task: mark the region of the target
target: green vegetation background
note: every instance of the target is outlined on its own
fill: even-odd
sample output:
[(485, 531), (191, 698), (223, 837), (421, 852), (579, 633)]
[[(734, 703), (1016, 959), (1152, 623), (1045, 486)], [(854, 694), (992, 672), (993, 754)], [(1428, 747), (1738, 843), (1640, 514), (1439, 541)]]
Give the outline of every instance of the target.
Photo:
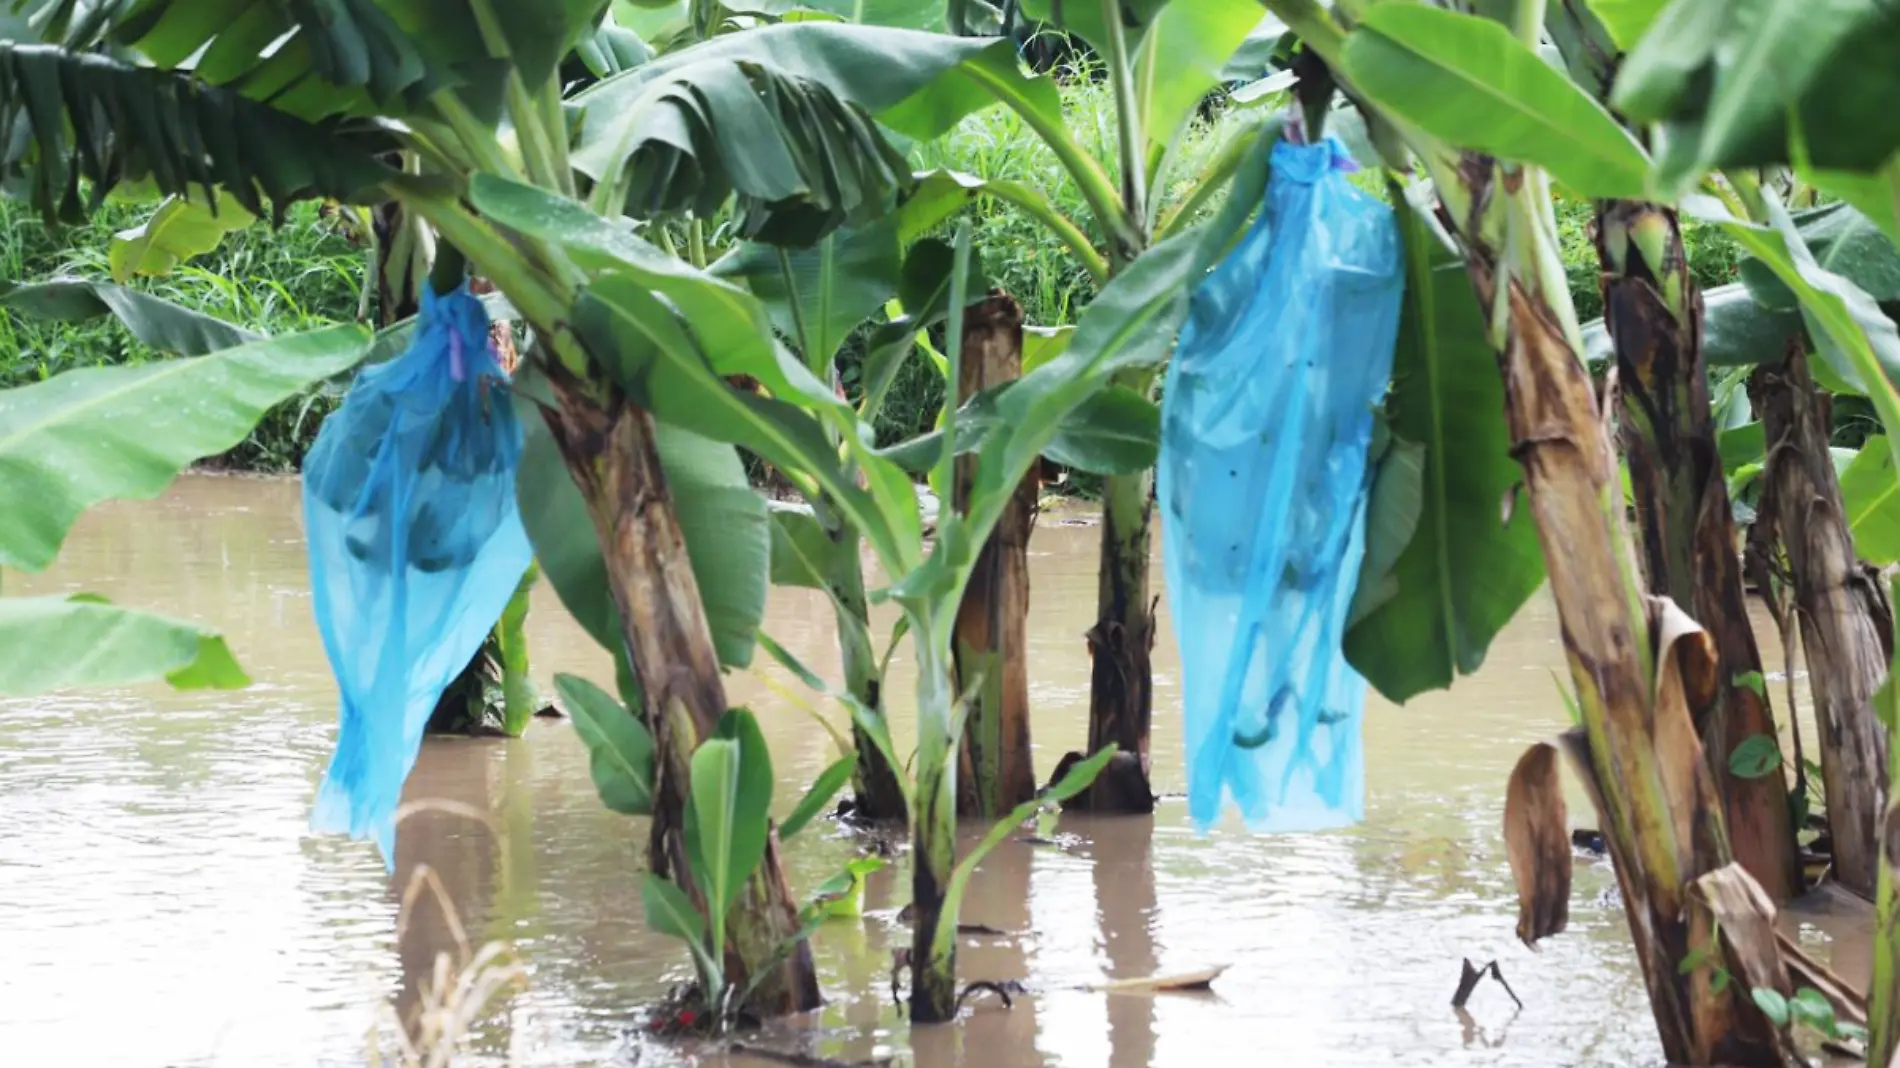
[[(352, 243), (342, 227), (309, 204), (293, 210), (281, 231), (262, 223), (230, 236), (219, 249), (160, 278), (137, 278), (135, 286), (267, 335), (349, 320), (370, 310), (360, 293), (369, 268), (367, 249)], [(1095, 289), (1085, 271), (1040, 226), (1004, 205), (982, 200), (973, 209), (976, 243), (992, 282), (1020, 300), (1030, 324), (1069, 325)], [(913, 149), (917, 169), (947, 168), (988, 178), (1016, 180), (1047, 192), (1064, 213), (1088, 227), (1088, 213), (1064, 169), (1012, 111), (993, 109), (973, 117), (942, 141)], [(63, 275), (108, 280), (107, 252), (113, 233), (138, 225), (151, 208), (146, 204), (110, 204), (85, 226), (50, 233), (22, 203), (0, 197), (0, 282), (32, 282)], [(7, 311), (0, 320), (0, 389), (21, 385), (78, 367), (134, 363), (158, 357), (108, 319), (75, 325), (31, 321)], [(296, 470), (326, 413), (341, 400), (341, 387), (329, 386), (271, 413), (247, 442), (220, 460), (220, 466), (264, 472)], [(893, 389), (877, 428), (884, 443), (900, 440), (932, 427), (942, 399), (942, 384), (925, 360), (911, 360)], [(1592, 208), (1582, 201), (1561, 200), (1558, 218), (1564, 262), (1579, 315), (1586, 320), (1602, 314), (1595, 257), (1588, 233)], [(1162, 210), (1182, 201), (1221, 143), (1260, 118), (1253, 108), (1215, 108), (1189, 132)], [(1073, 76), (1064, 79), (1062, 93), (1071, 124), (1097, 158), (1114, 160), (1111, 101), (1099, 81)], [(1736, 280), (1737, 248), (1721, 234), (1689, 223), (1684, 234), (1693, 273), (1704, 289)], [(856, 348), (847, 351), (841, 371), (848, 387), (855, 384)]]

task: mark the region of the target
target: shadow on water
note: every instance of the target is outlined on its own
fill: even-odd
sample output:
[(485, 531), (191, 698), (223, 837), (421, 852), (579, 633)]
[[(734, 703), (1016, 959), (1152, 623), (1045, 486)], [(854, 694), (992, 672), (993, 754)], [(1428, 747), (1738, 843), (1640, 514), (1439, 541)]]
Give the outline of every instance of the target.
[[(761, 1064), (745, 1057), (656, 1045), (639, 1037), (641, 1010), (691, 974), (681, 947), (645, 929), (638, 892), (646, 824), (605, 811), (594, 796), (584, 751), (566, 722), (536, 721), (522, 741), (432, 740), (424, 749), (405, 798), (449, 803), (404, 820), (392, 875), (370, 845), (308, 835), (306, 813), (335, 731), (335, 691), (311, 623), (295, 483), (189, 476), (159, 501), (102, 507), (81, 521), (54, 572), (8, 579), (8, 595), (85, 588), (222, 629), (258, 684), (241, 693), (181, 694), (155, 688), (0, 704), (0, 1050), (60, 1047), (77, 1066), (361, 1064), (378, 1014), (414, 1007), (436, 955), (457, 945), (447, 914), (424, 899), (397, 937), (397, 902), (416, 864), (433, 869), (470, 940), (511, 939), (529, 978), (477, 1031), (470, 1064), (580, 1065)], [(1200, 834), (1176, 801), (1149, 819), (1063, 817), (1054, 847), (1008, 840), (973, 879), (963, 918), (1003, 932), (960, 939), (961, 978), (1023, 983), (1013, 1007), (975, 997), (959, 1023), (911, 1033), (890, 993), (890, 949), (907, 941), (908, 874), (901, 859), (870, 879), (864, 918), (831, 922), (814, 939), (828, 1005), (747, 1040), (849, 1063), (890, 1059), (927, 1068), (1041, 1065), (1182, 1068), (1266, 1055), (1275, 1065), (1629, 1066), (1659, 1063), (1646, 1004), (1606, 868), (1581, 864), (1571, 930), (1532, 954), (1514, 941), (1515, 903), (1499, 831), (1504, 778), (1522, 748), (1563, 725), (1555, 619), (1541, 598), (1498, 640), (1481, 675), (1401, 708), (1369, 702), (1367, 822), (1349, 832), (1264, 838), (1226, 824)], [(1093, 615), (1096, 530), (1046, 518), (1032, 542), (1032, 695), (1040, 772), (1085, 740), (1088, 666), (1082, 634)], [(729, 692), (758, 713), (772, 745), (781, 815), (836, 754), (832, 739), (751, 670), (733, 674)], [(529, 624), (536, 677), (545, 688), (558, 670), (609, 680), (609, 661), (540, 588)], [(775, 591), (765, 626), (779, 642), (827, 675), (837, 672), (829, 605), (810, 593)], [(1173, 637), (1158, 643), (1154, 765), (1163, 793), (1183, 788)], [(858, 840), (820, 822), (788, 850), (793, 886), (808, 892), (856, 852)], [(1103, 994), (1093, 983), (1231, 964), (1209, 994)], [(1483, 986), (1462, 1016), (1448, 1007), (1462, 958), (1500, 961), (1526, 1008)], [(1866, 964), (1829, 942), (1826, 919), (1790, 921), (1846, 971)], [(915, 732), (902, 699), (893, 702), (895, 741), (906, 751)], [(887, 693), (912, 692), (901, 654)]]

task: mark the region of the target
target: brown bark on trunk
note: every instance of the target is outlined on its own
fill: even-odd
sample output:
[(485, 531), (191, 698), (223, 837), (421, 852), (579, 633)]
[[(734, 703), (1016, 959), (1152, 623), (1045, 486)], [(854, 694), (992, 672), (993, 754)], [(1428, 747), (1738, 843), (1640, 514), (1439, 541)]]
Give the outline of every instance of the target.
[[(560, 407), (542, 412), (587, 504), (605, 557), (609, 579), (643, 695), (645, 718), (656, 739), (655, 792), (649, 849), (651, 869), (674, 880), (696, 898), (683, 828), (692, 750), (714, 731), (728, 707), (711, 636), (656, 447), (651, 418), (615, 390), (600, 404), (551, 361), (545, 361)], [(777, 834), (771, 833), (763, 862), (746, 883), (727, 925), (732, 939), (725, 949), (729, 980), (741, 986), (750, 978), (747, 962), (768, 961), (797, 929), (796, 909), (781, 861)], [(759, 984), (750, 1007), (763, 1014), (805, 1011), (821, 1003), (809, 943), (803, 942)]]
[(1796, 346), (1782, 366), (1758, 368), (1750, 384), (1769, 447), (1757, 524), (1768, 524), (1777, 534), (1788, 559), (1815, 712), (1835, 878), (1848, 888), (1872, 898), (1878, 871), (1878, 833), (1886, 803), (1887, 740), (1871, 701), (1887, 673), (1893, 612), (1879, 577), (1859, 562), (1847, 524), (1830, 451), (1830, 406), (1828, 394), (1814, 386), (1804, 354)]
[(1607, 422), (1587, 371), (1557, 312), (1525, 285), (1539, 282), (1534, 273), (1522, 279), (1502, 275), (1500, 249), (1487, 246), (1485, 212), (1494, 199), (1517, 192), (1490, 159), (1466, 155), (1461, 165), (1474, 217), (1451, 220), (1464, 241), (1469, 271), (1482, 307), (1497, 308), (1500, 296), (1507, 302), (1509, 333), (1499, 354), (1513, 454), (1523, 468), (1529, 504), (1543, 549), (1573, 683), (1588, 733), (1605, 832), (1665, 1055), (1671, 1063), (1754, 1066), (1782, 1064), (1774, 1029), (1733, 984), (1716, 991), (1710, 966), (1678, 970), (1697, 943), (1685, 909), (1690, 882), (1728, 862), (1720, 802), (1687, 709), (1690, 695), (1702, 692), (1693, 645), (1678, 653), (1680, 625), (1668, 626), (1668, 606), (1654, 607), (1644, 594), (1624, 518), (1618, 471)]
[(1070, 807), (1101, 813), (1148, 814), (1154, 809), (1149, 748), (1153, 700), (1152, 663), (1157, 599), (1149, 593), (1148, 572), (1153, 503), (1153, 473), (1146, 471), (1134, 475), (1110, 477), (1104, 489), (1097, 621), (1086, 636), (1091, 657), (1091, 679), (1088, 754), (1112, 744), (1132, 760), (1116, 759)]
[[(968, 710), (959, 750), (958, 815), (994, 819), (1033, 797), (1037, 789), (1031, 743), (1026, 645), (1029, 592), (1027, 549), (1035, 518), (1038, 483), (1032, 475), (1020, 483), (980, 553), (958, 611), (952, 645), (958, 693)], [(998, 291), (965, 311), (959, 382), (959, 406), (979, 391), (1019, 378), (1022, 364), (1022, 310), (1014, 299)], [(973, 454), (956, 460), (953, 500), (960, 513), (967, 512), (978, 461)]]
[(1778, 772), (1750, 779), (1730, 772), (1728, 756), (1750, 736), (1778, 737), (1773, 715), (1761, 682), (1762, 660), (1747, 613), (1737, 533), (1714, 432), (1701, 339), (1701, 297), (1686, 267), (1676, 213), (1640, 202), (1612, 201), (1599, 206), (1597, 243), (1602, 264), (1606, 324), (1617, 352), (1623, 438), (1639, 515), (1641, 558), (1650, 589), (1671, 598), (1693, 614), (1715, 641), (1722, 669), (1712, 704), (1690, 710), (1723, 803), (1733, 855), (1777, 903), (1790, 899), (1801, 887), (1785, 777)]

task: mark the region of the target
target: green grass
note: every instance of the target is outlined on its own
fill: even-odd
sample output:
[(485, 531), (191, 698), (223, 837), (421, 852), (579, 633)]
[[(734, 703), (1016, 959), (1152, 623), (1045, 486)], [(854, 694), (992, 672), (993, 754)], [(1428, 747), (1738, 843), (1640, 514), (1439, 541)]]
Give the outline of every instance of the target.
[[(220, 248), (162, 277), (135, 279), (132, 286), (263, 334), (288, 333), (356, 318), (366, 256), (320, 217), (315, 204), (295, 207), (281, 231), (263, 222), (229, 236)], [(50, 232), (23, 203), (0, 197), (0, 279), (24, 283), (67, 275), (109, 281), (108, 251), (113, 233), (140, 224), (152, 205), (109, 203), (85, 225)], [(0, 389), (22, 385), (80, 367), (139, 363), (159, 357), (109, 318), (79, 324), (49, 323), (7, 312), (0, 316)], [(295, 469), (336, 397), (321, 390), (273, 410), (245, 443), (218, 460), (221, 465), (243, 469), (275, 471)]]

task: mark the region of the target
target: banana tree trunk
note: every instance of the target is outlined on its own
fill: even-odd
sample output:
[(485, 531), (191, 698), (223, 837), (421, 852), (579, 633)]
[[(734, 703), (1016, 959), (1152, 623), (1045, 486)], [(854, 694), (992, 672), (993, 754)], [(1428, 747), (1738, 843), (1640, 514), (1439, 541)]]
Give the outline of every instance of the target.
[[(1033, 475), (1023, 479), (979, 555), (956, 617), (952, 649), (957, 689), (968, 710), (961, 741), (957, 812), (963, 816), (996, 819), (1034, 796), (1036, 789), (1031, 742), (1026, 644), (1029, 585), (1027, 550), (1035, 519), (1037, 484)], [(1015, 300), (999, 292), (965, 310), (959, 377), (959, 406), (979, 392), (1021, 376), (1023, 311)], [(959, 512), (966, 511), (978, 468), (975, 455), (957, 459), (953, 500)]]
[(952, 751), (949, 727), (952, 720), (951, 669), (945, 641), (917, 627), (919, 743), (916, 758), (915, 810), (912, 814), (912, 885), (913, 931), (908, 956), (911, 967), (910, 1017), (913, 1024), (943, 1023), (956, 1018), (956, 941), (953, 918), (945, 915), (948, 886), (957, 856), (957, 754)]
[(1155, 640), (1155, 598), (1150, 594), (1149, 571), (1154, 492), (1152, 471), (1106, 478), (1103, 490), (1097, 620), (1086, 635), (1092, 660), (1088, 754), (1111, 744), (1136, 759), (1111, 766), (1072, 807), (1099, 812), (1144, 814), (1153, 811), (1149, 747), (1153, 697), (1151, 654)]
[(1676, 212), (1633, 200), (1599, 204), (1596, 241), (1602, 270), (1607, 326), (1617, 353), (1623, 438), (1639, 515), (1641, 559), (1649, 587), (1688, 609), (1714, 639), (1721, 665), (1712, 703), (1690, 710), (1722, 801), (1733, 855), (1776, 902), (1787, 901), (1802, 889), (1786, 781), (1779, 769), (1751, 779), (1731, 772), (1728, 756), (1751, 736), (1778, 737), (1762, 680), (1762, 661), (1747, 614), (1736, 526), (1716, 445), (1701, 340), (1701, 296), (1687, 268)]
[[(874, 714), (883, 715), (882, 682), (877, 655), (870, 642), (868, 607), (856, 530), (840, 524), (829, 532), (840, 548), (829, 556), (826, 580), (838, 598), (836, 609), (846, 687), (851, 695)], [(908, 817), (903, 791), (895, 770), (854, 719), (853, 736), (857, 756), (854, 776), (855, 818), (869, 821), (903, 823)]]
[[(1586, 729), (1600, 814), (1665, 1055), (1671, 1064), (1757, 1066), (1783, 1063), (1774, 1030), (1735, 983), (1715, 984), (1716, 952), (1701, 967), (1680, 968), (1694, 949), (1715, 950), (1708, 914), (1687, 909), (1691, 882), (1729, 861), (1720, 801), (1689, 715), (1689, 696), (1709, 685), (1694, 637), (1670, 622), (1670, 606), (1646, 597), (1624, 518), (1618, 469), (1607, 420), (1575, 341), (1574, 316), (1549, 249), (1548, 191), (1538, 174), (1505, 176), (1493, 160), (1466, 154), (1449, 172), (1468, 216), (1447, 219), (1460, 235), (1480, 306), (1505, 314), (1497, 340), (1513, 454), (1522, 466), (1529, 507), (1539, 533), (1576, 697)], [(1505, 235), (1518, 242), (1510, 257), (1513, 273), (1505, 273)]]
[(1893, 612), (1880, 582), (1857, 558), (1829, 449), (1830, 409), (1828, 393), (1815, 387), (1798, 344), (1782, 366), (1758, 368), (1750, 384), (1769, 447), (1758, 523), (1772, 524), (1787, 556), (1814, 706), (1835, 879), (1864, 896), (1874, 896), (1878, 866), (1878, 832), (1887, 794), (1886, 732), (1879, 722), (1872, 700), (1887, 673)]
[[(645, 717), (656, 743), (655, 790), (649, 849), (650, 867), (696, 895), (683, 831), (691, 752), (712, 734), (728, 706), (709, 628), (657, 452), (651, 418), (615, 391), (599, 403), (552, 361), (545, 361), (560, 407), (543, 412), (571, 475), (582, 492), (602, 547), (610, 585), (642, 691)], [(742, 989), (798, 930), (796, 911), (775, 831), (769, 834), (764, 860), (748, 880), (728, 921), (731, 942), (724, 948), (728, 980)], [(749, 1009), (760, 1014), (782, 1014), (815, 1008), (821, 1000), (808, 941), (803, 941), (757, 985)]]

